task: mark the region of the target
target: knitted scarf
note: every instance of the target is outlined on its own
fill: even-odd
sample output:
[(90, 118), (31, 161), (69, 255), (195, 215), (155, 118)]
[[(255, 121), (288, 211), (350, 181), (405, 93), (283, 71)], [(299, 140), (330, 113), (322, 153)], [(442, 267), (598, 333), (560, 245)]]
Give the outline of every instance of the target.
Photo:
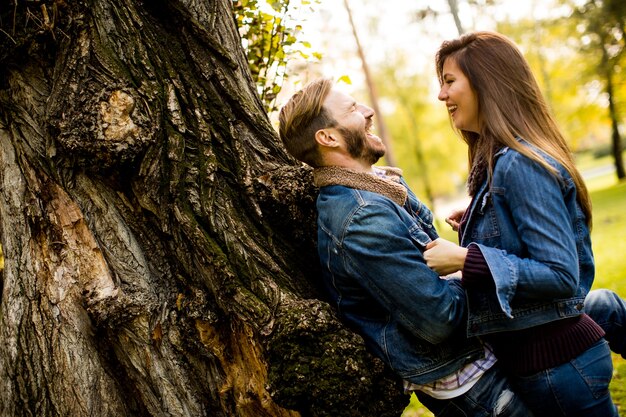
[(376, 167), (384, 172), (384, 178), (372, 174), (335, 166), (315, 168), (313, 172), (314, 184), (319, 187), (334, 185), (340, 185), (355, 189), (363, 190), (377, 193), (385, 196), (402, 206), (406, 200), (407, 196), (407, 190), (399, 181), (402, 174), (401, 169), (390, 167)]

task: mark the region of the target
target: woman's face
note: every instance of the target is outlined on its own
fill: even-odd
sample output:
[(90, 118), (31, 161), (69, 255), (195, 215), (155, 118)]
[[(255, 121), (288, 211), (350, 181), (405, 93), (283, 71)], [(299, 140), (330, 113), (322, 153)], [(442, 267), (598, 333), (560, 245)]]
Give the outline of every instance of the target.
[(456, 60), (449, 58), (444, 61), (443, 70), (443, 83), (439, 92), (438, 99), (445, 102), (447, 108), (455, 128), (466, 131), (479, 133), (478, 104), (478, 100), (475, 92), (472, 88), (468, 79), (458, 66)]

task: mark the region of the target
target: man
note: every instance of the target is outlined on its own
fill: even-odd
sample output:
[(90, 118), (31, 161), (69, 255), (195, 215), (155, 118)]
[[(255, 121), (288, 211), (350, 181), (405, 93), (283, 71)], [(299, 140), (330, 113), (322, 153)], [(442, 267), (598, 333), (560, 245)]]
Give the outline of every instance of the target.
[(585, 311), (605, 332), (605, 338), (613, 352), (619, 354), (626, 359), (626, 301), (620, 297), (614, 292), (606, 289), (597, 289), (592, 291), (586, 296), (584, 306)]
[(342, 319), (362, 335), (371, 351), (383, 360), (404, 380), (407, 391), (415, 391), (420, 401), (436, 414), (461, 415), (527, 416), (532, 415), (513, 391), (497, 366), (492, 352), (476, 338), (466, 338), (466, 303), (463, 289), (457, 279), (442, 279), (426, 266), (423, 255), (426, 245), (438, 236), (432, 224), (432, 214), (414, 195), (402, 178), (400, 169), (373, 166), (386, 151), (381, 140), (371, 133), (374, 111), (336, 89), (330, 79), (319, 79), (309, 84), (293, 96), (281, 110), (279, 132), (286, 149), (296, 158), (314, 168), (314, 180), (320, 191), (317, 202), (318, 216), (318, 249), (325, 285)]

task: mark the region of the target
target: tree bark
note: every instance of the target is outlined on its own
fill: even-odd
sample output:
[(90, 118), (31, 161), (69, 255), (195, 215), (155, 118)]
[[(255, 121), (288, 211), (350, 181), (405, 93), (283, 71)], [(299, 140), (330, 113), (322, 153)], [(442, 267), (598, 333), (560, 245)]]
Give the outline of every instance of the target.
[(319, 269), (315, 253), (314, 192), (309, 172), (285, 154), (259, 100), (249, 73), (228, 0), (88, 0), (80, 2), (15, 0), (0, 7), (0, 234), (5, 262), (0, 278), (0, 416), (370, 416), (399, 415), (408, 401), (388, 369), (366, 352), (361, 338), (341, 326), (317, 285)]
[[(626, 177), (626, 172), (622, 155), (623, 151), (622, 140), (619, 127), (619, 120), (614, 91), (613, 72), (610, 70), (606, 70), (606, 89), (609, 105), (609, 116), (611, 120), (611, 152), (613, 156), (618, 181), (623, 181)], [(606, 52), (603, 53), (607, 56)]]

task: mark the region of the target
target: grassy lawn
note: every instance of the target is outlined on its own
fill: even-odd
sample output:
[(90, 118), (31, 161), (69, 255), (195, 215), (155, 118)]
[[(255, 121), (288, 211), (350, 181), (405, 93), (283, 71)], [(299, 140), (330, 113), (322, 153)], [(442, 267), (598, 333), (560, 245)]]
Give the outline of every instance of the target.
[[(614, 173), (595, 178), (587, 182), (593, 203), (593, 220), (592, 241), (596, 266), (596, 277), (592, 288), (607, 288), (617, 292), (621, 297), (626, 297), (626, 240), (624, 236), (626, 232), (626, 182), (617, 183)], [(620, 415), (626, 416), (626, 360), (614, 355), (614, 377), (611, 383), (611, 391), (613, 399), (620, 411)], [(433, 417), (431, 413), (422, 406), (413, 395), (409, 405), (401, 417)], [(445, 227), (440, 230), (442, 237), (456, 242), (456, 236)]]
[[(592, 235), (592, 241), (596, 266), (596, 273), (593, 288), (607, 288), (614, 291), (624, 298), (626, 297), (626, 239), (623, 235), (626, 231), (626, 182), (617, 183), (614, 174), (606, 178), (602, 177), (593, 180), (588, 183), (593, 203), (593, 213), (594, 217)], [(614, 401), (617, 405), (621, 415), (626, 416), (626, 360), (614, 355), (614, 377), (611, 383), (611, 391)], [(604, 185), (607, 180), (609, 185)]]
[(622, 297), (626, 297), (626, 239), (623, 235), (626, 231), (626, 182), (619, 184), (615, 183), (603, 189), (591, 189), (594, 216), (592, 234), (592, 241), (596, 266), (596, 272), (594, 284), (594, 288), (609, 288), (619, 293)]

